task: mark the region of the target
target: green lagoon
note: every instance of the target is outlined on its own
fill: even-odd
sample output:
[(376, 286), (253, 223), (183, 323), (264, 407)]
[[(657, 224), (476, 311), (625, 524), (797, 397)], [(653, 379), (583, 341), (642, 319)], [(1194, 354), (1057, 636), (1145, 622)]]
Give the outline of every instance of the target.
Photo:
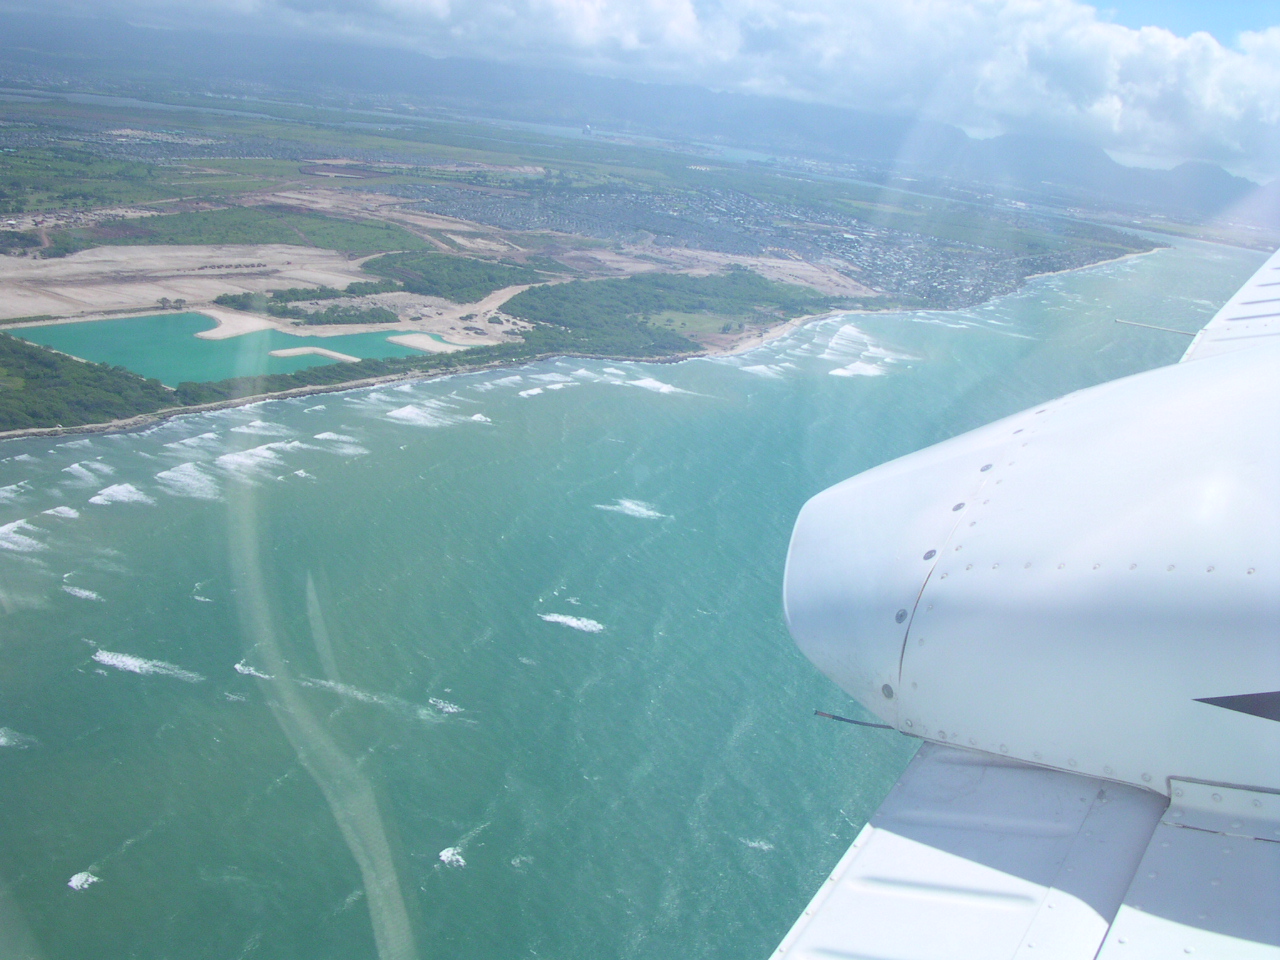
[(339, 362), (323, 356), (272, 357), (269, 351), (312, 346), (324, 348), (364, 359), (412, 356), (420, 352), (389, 342), (385, 333), (366, 333), (324, 337), (290, 335), (273, 330), (259, 331), (224, 340), (203, 340), (194, 335), (217, 326), (215, 320), (200, 313), (183, 313), (26, 327), (13, 332), (21, 338), (87, 360), (116, 365), (174, 387), (182, 381), (215, 381), (235, 377), (294, 372), (305, 368)]

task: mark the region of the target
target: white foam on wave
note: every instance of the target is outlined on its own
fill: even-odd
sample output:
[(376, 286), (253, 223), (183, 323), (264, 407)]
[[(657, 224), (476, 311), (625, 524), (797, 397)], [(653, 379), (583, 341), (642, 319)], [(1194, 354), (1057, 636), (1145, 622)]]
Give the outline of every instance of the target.
[(163, 444), (167, 448), (173, 449), (182, 448), (201, 448), (210, 446), (217, 442), (219, 435), (215, 432), (204, 432), (206, 433)]
[(216, 479), (203, 471), (196, 462), (188, 462), (174, 468), (157, 473), (155, 477), (162, 485), (166, 492), (172, 495), (196, 499), (211, 500), (219, 500), (220, 493)]
[(259, 671), (245, 663), (243, 660), (234, 664), (234, 669), (237, 673), (265, 680), (272, 680), (272, 676)]
[(618, 499), (612, 504), (596, 504), (594, 508), (602, 510), (621, 513), (633, 517), (645, 519), (660, 519), (668, 516), (658, 511), (654, 505), (641, 501), (629, 499)]
[(533, 388), (520, 391), (518, 395), (523, 398), (526, 398), (542, 394), (544, 392), (544, 388), (540, 387)]
[(142, 658), (127, 654), (98, 649), (91, 658), (96, 662), (122, 671), (143, 675), (164, 676), (190, 683), (202, 682), (205, 678), (201, 675), (167, 662)]
[(46, 549), (45, 545), (39, 541), (26, 535), (23, 531), (38, 532), (38, 528), (34, 527), (25, 520), (19, 520), (0, 526), (0, 549), (8, 550), (13, 552), (26, 553), (34, 552)]
[(572, 373), (573, 377), (588, 381), (597, 382), (603, 380), (604, 378), (590, 370), (584, 368), (580, 368)]
[(100, 882), (100, 878), (88, 871), (83, 871), (72, 876), (69, 880), (67, 885), (72, 889), (79, 891), (85, 889), (93, 884)]
[(845, 366), (829, 370), (829, 375), (841, 377), (870, 376), (883, 376), (887, 372), (885, 368), (877, 364), (859, 360)]
[(283, 425), (260, 420), (257, 420), (231, 428), (231, 432), (259, 436), (287, 437), (292, 435), (293, 431)]
[(369, 454), (369, 450), (358, 443), (357, 438), (347, 435), (328, 431), (315, 435), (314, 439), (324, 441), (331, 445), (320, 449), (342, 456), (355, 456)]
[(591, 619), (556, 613), (551, 614), (539, 614), (540, 618), (547, 622), (561, 624), (580, 631), (591, 633), (601, 633), (605, 628), (603, 624)]
[(77, 449), (92, 447), (92, 440), (87, 438), (83, 439), (80, 439), (56, 445), (62, 448)]
[(22, 481), (17, 483), (2, 487), (0, 487), (0, 503), (5, 503), (17, 499), (24, 491), (27, 485), (26, 481)]
[(279, 452), (300, 449), (318, 449), (295, 441), (270, 443), (240, 451), (224, 454), (216, 458), (214, 462), (226, 472), (243, 480), (248, 480), (273, 473), (285, 464)]
[(0, 727), (0, 748), (26, 749), (38, 745), (37, 738), (19, 732), (7, 727)]
[(749, 848), (765, 852), (771, 851), (775, 849), (773, 844), (766, 840), (751, 840), (740, 837), (740, 842)]
[(622, 377), (629, 376), (626, 372), (617, 368), (610, 367), (602, 368), (602, 372)]
[(828, 372), (832, 375), (846, 377), (886, 375), (889, 365), (918, 359), (907, 354), (892, 351), (880, 345), (854, 324), (845, 324), (833, 334), (821, 356), (823, 360), (841, 362), (842, 366)]
[(494, 387), (500, 387), (516, 385), (523, 381), (523, 377), (519, 375), (513, 375), (495, 379), (489, 382)]
[(442, 863), (449, 867), (461, 868), (466, 866), (466, 862), (459, 847), (449, 847), (440, 851), (438, 856)]
[(564, 383), (569, 382), (571, 378), (562, 374), (556, 373), (548, 373), (546, 374), (539, 374), (530, 376), (530, 379), (536, 382), (547, 383)]
[(469, 419), (476, 422), (491, 423), (491, 419), (483, 414), (478, 413), (471, 416)]
[(646, 377), (637, 380), (627, 381), (627, 385), (635, 386), (661, 394), (682, 394), (690, 392), (655, 379)]
[(390, 411), (385, 415), (388, 419), (414, 426), (431, 427), (447, 426), (459, 422), (459, 417), (448, 412), (457, 409), (453, 405), (437, 400), (425, 400), (415, 404), (410, 404)]
[(80, 512), (69, 506), (63, 506), (55, 507), (42, 512), (47, 515), (70, 519), (76, 519), (80, 517)]
[(29, 454), (20, 454), (8, 459), (10, 459), (14, 462), (36, 462), (36, 458)]
[(107, 464), (94, 460), (73, 463), (62, 470), (86, 485), (98, 482), (100, 477), (114, 474), (114, 469)]
[(305, 408), (303, 412), (307, 413), (327, 410), (326, 405), (322, 404), (318, 404)]
[(577, 382), (559, 382), (548, 385), (545, 389), (549, 391), (559, 390), (570, 387), (575, 387), (581, 385)]
[(95, 591), (70, 585), (64, 583), (60, 586), (63, 591), (74, 597), (88, 601), (105, 602), (103, 598)]
[(88, 499), (91, 504), (106, 505), (116, 503), (129, 503), (153, 505), (155, 500), (129, 483), (114, 484), (102, 489), (94, 496)]
[(782, 379), (782, 368), (778, 365), (767, 365), (761, 364), (739, 367), (743, 371), (767, 379)]
[(430, 708), (415, 704), (393, 695), (375, 693), (340, 682), (303, 677), (295, 681), (301, 686), (325, 690), (360, 703), (382, 707), (429, 722), (438, 722), (443, 719), (443, 715), (462, 712), (462, 708), (435, 698), (429, 700)]

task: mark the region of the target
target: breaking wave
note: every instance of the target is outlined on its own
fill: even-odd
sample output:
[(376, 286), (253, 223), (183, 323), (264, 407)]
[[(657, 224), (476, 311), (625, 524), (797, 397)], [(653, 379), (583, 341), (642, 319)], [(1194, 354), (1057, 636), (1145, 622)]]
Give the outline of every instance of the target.
[(618, 499), (612, 504), (596, 504), (594, 508), (602, 510), (621, 513), (633, 517), (645, 519), (660, 519), (668, 516), (658, 511), (654, 505), (641, 501), (629, 499)]
[(605, 629), (604, 625), (592, 619), (553, 613), (551, 614), (539, 614), (540, 618), (547, 622), (561, 624), (580, 631), (591, 633), (599, 633)]
[(215, 479), (200, 469), (197, 463), (189, 462), (156, 474), (156, 478), (163, 486), (166, 492), (172, 495), (207, 500), (217, 500), (219, 496), (219, 489)]
[(91, 658), (101, 664), (123, 671), (144, 675), (165, 676), (191, 683), (201, 682), (205, 679), (202, 675), (163, 661), (143, 659), (132, 655), (98, 649)]
[(88, 502), (99, 505), (105, 505), (115, 503), (123, 503), (154, 504), (155, 500), (129, 483), (114, 484), (101, 490), (94, 496), (90, 498)]

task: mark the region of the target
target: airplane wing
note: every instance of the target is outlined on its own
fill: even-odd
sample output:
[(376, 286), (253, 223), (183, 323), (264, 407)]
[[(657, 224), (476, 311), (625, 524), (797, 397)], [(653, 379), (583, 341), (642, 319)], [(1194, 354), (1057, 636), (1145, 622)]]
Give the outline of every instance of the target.
[(1197, 359), (1273, 341), (1280, 336), (1280, 249), (1267, 262), (1222, 308), (1198, 333), (1184, 355), (1182, 361)]
[(777, 949), (774, 960), (1004, 960), (1151, 960), (1192, 955), (1235, 960), (1280, 960), (1280, 453), (1280, 252), (1276, 253), (1197, 336), (1182, 363), (1081, 391), (864, 473), (813, 498), (798, 518), (788, 557), (784, 596), (790, 632), (812, 661), (885, 723), (924, 742), (911, 764)]

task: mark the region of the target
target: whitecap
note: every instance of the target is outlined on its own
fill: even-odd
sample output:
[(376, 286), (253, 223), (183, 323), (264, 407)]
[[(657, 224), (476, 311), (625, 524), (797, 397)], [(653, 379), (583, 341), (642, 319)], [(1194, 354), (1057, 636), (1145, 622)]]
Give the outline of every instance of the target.
[(231, 428), (231, 432), (259, 436), (286, 437), (292, 435), (293, 431), (283, 425), (260, 420), (257, 420)]
[(304, 469), (300, 469), (293, 472), (293, 475), (305, 479), (315, 479), (314, 476)]
[(100, 649), (94, 652), (92, 659), (101, 664), (123, 671), (144, 675), (165, 676), (191, 683), (197, 683), (205, 680), (202, 675), (163, 661), (150, 660), (123, 653), (113, 652)]
[(618, 376), (624, 377), (628, 375), (625, 371), (611, 367), (602, 368), (602, 372)]
[(356, 443), (358, 438), (329, 431), (314, 435), (314, 439), (336, 441), (347, 443)]
[(318, 404), (305, 408), (303, 412), (307, 412), (308, 413), (318, 411), (323, 411), (327, 409), (325, 404)]
[(73, 476), (83, 484), (95, 484), (100, 476), (109, 476), (116, 471), (104, 463), (94, 460), (83, 460), (78, 463), (73, 463), (68, 467), (63, 467), (64, 474), (69, 474)]
[(439, 858), (446, 866), (461, 868), (466, 866), (466, 862), (462, 855), (460, 848), (456, 847), (449, 847), (440, 851)]
[(26, 481), (22, 481), (8, 486), (0, 487), (0, 503), (8, 502), (17, 498), (24, 490), (27, 485)]
[(563, 389), (569, 387), (575, 387), (581, 385), (576, 382), (558, 382), (549, 385), (544, 389), (551, 391)]
[(476, 422), (490, 423), (493, 421), (483, 414), (478, 413), (471, 416), (470, 419)]
[(218, 440), (218, 434), (215, 432), (207, 432), (202, 434), (171, 442), (164, 444), (165, 448), (179, 448), (196, 447), (200, 448), (210, 446)]
[(216, 458), (215, 463), (221, 468), (229, 473), (242, 479), (247, 479), (265, 474), (273, 468), (283, 466), (283, 461), (277, 452), (278, 444), (266, 444), (261, 446), (222, 455)]
[(617, 512), (633, 517), (645, 519), (660, 519), (668, 516), (658, 511), (654, 505), (641, 501), (629, 499), (618, 499), (612, 504), (596, 504), (595, 509)]
[(219, 490), (216, 480), (201, 469), (197, 463), (189, 462), (156, 474), (156, 478), (162, 485), (167, 493), (172, 495), (207, 500), (218, 500)]
[(95, 591), (66, 584), (62, 584), (61, 589), (70, 595), (77, 598), (90, 601), (104, 602), (103, 598)]
[(83, 871), (72, 876), (69, 880), (67, 885), (74, 890), (80, 891), (85, 889), (95, 883), (100, 882), (100, 878), (87, 871)]
[(494, 387), (509, 386), (523, 382), (523, 377), (519, 375), (513, 375), (489, 381)]
[(885, 376), (886, 370), (880, 365), (859, 360), (845, 366), (830, 370), (829, 374), (833, 376), (844, 377), (867, 376)]
[(444, 714), (454, 714), (463, 712), (463, 708), (450, 702), (437, 698), (428, 698), (428, 703)]
[(548, 383), (565, 383), (570, 381), (570, 377), (557, 373), (548, 373), (546, 374), (531, 375), (529, 379), (537, 382)]
[(556, 613), (550, 614), (539, 614), (540, 618), (547, 622), (561, 624), (587, 633), (598, 633), (605, 629), (604, 625), (595, 620)]
[(261, 672), (241, 661), (234, 665), (235, 671), (243, 675), (251, 676), (259, 679), (268, 680), (274, 679), (272, 676)]
[(0, 526), (0, 549), (23, 553), (36, 552), (47, 548), (39, 541), (26, 535), (22, 531), (38, 532), (37, 528), (23, 520), (19, 520)]
[(652, 378), (643, 378), (633, 381), (627, 381), (628, 385), (640, 387), (657, 393), (666, 394), (687, 393), (689, 392), (682, 389)]
[(37, 745), (39, 741), (34, 737), (6, 727), (0, 727), (0, 748), (26, 749)]
[(92, 440), (87, 438), (67, 442), (57, 445), (57, 447), (74, 449), (85, 448), (92, 446)]
[(155, 500), (128, 483), (112, 485), (101, 490), (94, 496), (90, 498), (88, 502), (99, 505), (105, 505), (115, 503), (123, 503), (154, 504)]
[(749, 848), (765, 852), (771, 851), (775, 849), (773, 844), (766, 840), (751, 840), (740, 838), (740, 842)]
[(741, 366), (741, 370), (766, 379), (782, 379), (781, 368), (777, 365), (762, 365)]
[(542, 394), (545, 390), (541, 387), (532, 388), (520, 391), (518, 395), (525, 398)]
[(29, 454), (23, 453), (10, 458), (15, 462), (36, 462), (36, 458)]
[(414, 426), (431, 427), (438, 427), (450, 425), (456, 422), (456, 417), (440, 412), (447, 405), (435, 403), (426, 403), (419, 405), (407, 405), (390, 411), (385, 415), (389, 419)]
[(44, 514), (59, 517), (71, 519), (79, 518), (80, 512), (69, 506), (59, 506), (43, 511)]

